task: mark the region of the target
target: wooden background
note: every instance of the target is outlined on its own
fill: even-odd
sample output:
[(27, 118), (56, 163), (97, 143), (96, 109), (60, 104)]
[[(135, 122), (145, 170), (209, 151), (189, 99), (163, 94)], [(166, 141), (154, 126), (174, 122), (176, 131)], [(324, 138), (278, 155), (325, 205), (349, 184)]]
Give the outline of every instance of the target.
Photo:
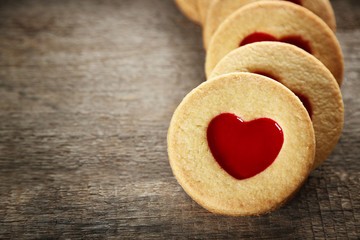
[(360, 0), (332, 0), (337, 17), (338, 27), (337, 35), (345, 55), (346, 71), (342, 91), (346, 108), (344, 130), (335, 151), (320, 168), (312, 172), (308, 180), (294, 200), (279, 210), (267, 215), (258, 217), (236, 217), (218, 216), (206, 211), (188, 197), (173, 177), (166, 152), (166, 134), (173, 111), (185, 95), (204, 80), (204, 53), (202, 48), (201, 29), (182, 15), (171, 0), (166, 0), (8, 1), (0, 0), (0, 239), (29, 239), (228, 239), (243, 238), (266, 239), (360, 239), (360, 29)]

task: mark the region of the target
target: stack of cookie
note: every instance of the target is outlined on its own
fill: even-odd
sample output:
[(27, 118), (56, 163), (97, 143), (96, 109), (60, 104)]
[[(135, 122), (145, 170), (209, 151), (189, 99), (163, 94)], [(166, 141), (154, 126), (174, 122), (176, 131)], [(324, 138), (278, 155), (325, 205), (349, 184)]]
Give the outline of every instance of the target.
[(202, 206), (215, 213), (231, 215), (257, 215), (266, 213), (278, 208), (291, 199), (299, 189), (309, 175), (310, 171), (315, 169), (329, 156), (339, 139), (342, 130), (344, 110), (340, 87), (343, 76), (343, 58), (340, 46), (335, 36), (335, 19), (329, 0), (264, 1), (254, 0), (174, 0), (180, 8), (189, 18), (203, 25), (204, 46), (207, 50), (205, 70), (208, 80), (190, 92), (183, 100), (176, 110), (171, 121), (168, 136), (168, 151), (171, 167), (178, 181), (187, 193)]

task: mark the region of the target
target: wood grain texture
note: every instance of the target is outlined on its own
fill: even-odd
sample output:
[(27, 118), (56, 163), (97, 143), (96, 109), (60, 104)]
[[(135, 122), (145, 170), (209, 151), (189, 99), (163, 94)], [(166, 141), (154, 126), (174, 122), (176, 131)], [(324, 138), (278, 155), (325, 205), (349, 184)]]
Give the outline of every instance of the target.
[(242, 238), (265, 239), (360, 239), (360, 233), (360, 35), (360, 2), (356, 0), (332, 0), (338, 22), (338, 37), (344, 52), (346, 68), (342, 91), (346, 108), (344, 130), (335, 151), (320, 168), (312, 172), (308, 180), (294, 200), (279, 210), (267, 215), (258, 217), (230, 217), (213, 215), (199, 206), (186, 195), (174, 178), (169, 165), (166, 149), (166, 134), (173, 111), (187, 93), (204, 80), (204, 53), (202, 49), (201, 29), (181, 15), (171, 0), (37, 1), (1, 1), (0, 2), (0, 239), (229, 239)]

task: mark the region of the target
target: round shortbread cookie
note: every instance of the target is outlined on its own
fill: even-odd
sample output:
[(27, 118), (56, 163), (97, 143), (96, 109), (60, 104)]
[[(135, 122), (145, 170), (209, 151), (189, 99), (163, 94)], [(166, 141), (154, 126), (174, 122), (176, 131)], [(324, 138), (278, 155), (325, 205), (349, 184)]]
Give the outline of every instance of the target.
[(202, 24), (202, 20), (198, 9), (198, 0), (174, 0), (174, 1), (183, 14), (189, 18), (191, 20), (198, 24)]
[(238, 72), (248, 72), (262, 74), (272, 78), (280, 82), (291, 90), (300, 98), (307, 109), (312, 120), (314, 128), (316, 141), (316, 151), (313, 169), (317, 168), (330, 154), (339, 140), (343, 126), (344, 114), (344, 108), (340, 89), (336, 81), (330, 72), (321, 62), (311, 55), (301, 49), (289, 44), (276, 42), (258, 42), (241, 47), (231, 52), (222, 59), (216, 66), (210, 75), (209, 79), (215, 78), (224, 74)]
[[(212, 80), (203, 83), (189, 93), (183, 100), (176, 110), (171, 121), (167, 137), (169, 160), (174, 174), (181, 186), (195, 201), (208, 210), (218, 214), (237, 215), (257, 215), (267, 213), (280, 207), (292, 198), (307, 178), (314, 161), (315, 147), (315, 139), (311, 120), (300, 100), (287, 88), (279, 83), (261, 75), (248, 73), (233, 73), (220, 76)], [(266, 168), (253, 176), (242, 179), (236, 178), (221, 166), (210, 146), (209, 137), (210, 125), (222, 114), (232, 114), (244, 120), (246, 124), (253, 123), (265, 118), (276, 122), (283, 135), (283, 143), (273, 162)], [(254, 148), (250, 147), (240, 153), (245, 154)], [(242, 164), (246, 159), (240, 158), (237, 163)], [(239, 148), (235, 145), (235, 152)], [(245, 137), (239, 134), (239, 138)]]
[[(214, 2), (211, 6), (208, 11), (206, 22), (203, 29), (203, 35), (204, 47), (206, 50), (211, 39), (211, 38), (218, 28), (223, 21), (229, 16), (237, 10), (247, 4), (260, 1), (266, 1), (264, 0), (214, 0)], [(334, 13), (331, 4), (328, 0), (299, 0), (290, 2), (298, 3), (298, 4), (308, 9), (314, 13), (318, 16), (335, 32), (336, 30), (336, 22)]]
[(211, 41), (207, 52), (205, 68), (207, 77), (211, 72), (218, 62), (227, 54), (238, 47), (247, 43), (254, 42), (252, 38), (255, 34), (255, 39), (259, 36), (266, 39), (271, 37), (277, 39), (274, 41), (295, 42), (305, 48), (325, 65), (331, 71), (340, 86), (342, 82), (344, 66), (343, 57), (340, 46), (334, 34), (328, 26), (318, 17), (307, 9), (285, 1), (263, 1), (249, 4), (238, 10), (222, 23), (214, 35)]

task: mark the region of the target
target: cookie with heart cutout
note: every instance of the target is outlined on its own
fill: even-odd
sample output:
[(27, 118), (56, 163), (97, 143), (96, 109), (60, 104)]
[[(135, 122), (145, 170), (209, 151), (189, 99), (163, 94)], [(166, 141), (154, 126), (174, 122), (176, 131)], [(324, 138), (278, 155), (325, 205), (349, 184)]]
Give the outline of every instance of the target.
[[(214, 0), (214, 2), (211, 6), (208, 11), (206, 22), (203, 29), (203, 36), (204, 48), (207, 49), (211, 38), (218, 28), (223, 21), (229, 16), (237, 10), (247, 4), (255, 2), (263, 1), (265, 0)], [(292, 0), (288, 1), (302, 6), (308, 9), (314, 13), (318, 16), (335, 32), (336, 30), (336, 22), (334, 12), (330, 3), (329, 0)]]
[(201, 24), (202, 22), (201, 16), (199, 12), (198, 5), (198, 0), (174, 0), (177, 6), (184, 15), (188, 18), (194, 22), (198, 24)]
[(234, 50), (224, 57), (216, 66), (209, 78), (210, 80), (224, 74), (238, 72), (247, 72), (256, 73), (267, 76), (281, 83), (287, 87), (297, 95), (307, 110), (312, 120), (314, 128), (316, 141), (316, 148), (315, 161), (313, 169), (317, 168), (330, 154), (336, 145), (340, 137), (343, 125), (344, 117), (344, 107), (342, 97), (339, 86), (330, 72), (321, 62), (311, 55), (301, 49), (289, 44), (276, 42), (259, 42), (247, 45)]
[(234, 215), (258, 215), (267, 213), (280, 207), (292, 198), (306, 180), (314, 162), (315, 146), (315, 140), (313, 128), (310, 117), (301, 102), (291, 91), (281, 84), (269, 78), (257, 74), (247, 73), (234, 73), (223, 75), (203, 83), (189, 93), (183, 100), (176, 110), (172, 118), (167, 137), (169, 161), (176, 178), (185, 191), (199, 204), (210, 211), (219, 214)]
[(213, 37), (207, 50), (205, 69), (208, 77), (216, 65), (226, 54), (239, 47), (253, 42), (264, 41), (279, 41), (293, 44), (309, 52), (322, 62), (328, 68), (335, 78), (340, 86), (341, 85), (343, 76), (344, 65), (342, 52), (339, 44), (334, 34), (328, 26), (318, 17), (308, 10), (295, 4), (284, 1), (264, 1), (250, 4), (249, 4), (233, 13), (227, 20), (223, 22)]

